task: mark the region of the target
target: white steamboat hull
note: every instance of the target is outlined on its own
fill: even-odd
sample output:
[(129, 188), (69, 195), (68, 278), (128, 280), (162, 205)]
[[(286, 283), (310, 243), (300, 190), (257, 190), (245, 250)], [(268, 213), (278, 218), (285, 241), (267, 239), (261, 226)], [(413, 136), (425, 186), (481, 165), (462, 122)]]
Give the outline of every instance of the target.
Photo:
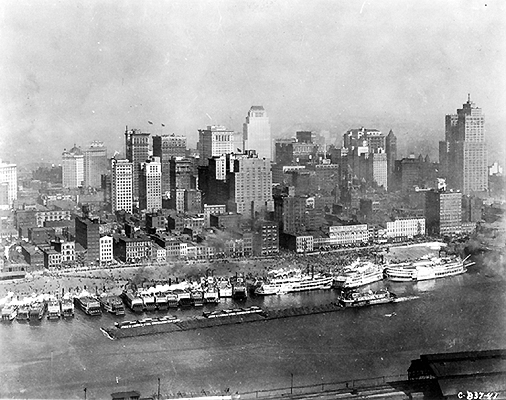
[(260, 295), (271, 295), (291, 293), (306, 291), (317, 290), (326, 290), (331, 289), (333, 281), (332, 276), (327, 278), (311, 281), (304, 281), (289, 283), (285, 283), (277, 285), (275, 284), (264, 284), (260, 287), (255, 290), (255, 294)]

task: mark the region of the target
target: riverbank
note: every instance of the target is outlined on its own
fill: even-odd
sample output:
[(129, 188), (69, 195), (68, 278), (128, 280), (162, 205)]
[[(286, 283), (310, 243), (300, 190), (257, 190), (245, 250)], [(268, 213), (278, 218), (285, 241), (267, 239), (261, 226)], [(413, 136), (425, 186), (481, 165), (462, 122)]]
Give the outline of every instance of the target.
[(313, 269), (315, 273), (320, 272), (335, 274), (339, 272), (358, 258), (375, 260), (377, 254), (385, 254), (389, 260), (395, 261), (418, 258), (424, 255), (437, 256), (440, 248), (444, 248), (446, 244), (439, 242), (429, 242), (407, 245), (390, 246), (384, 249), (376, 248), (372, 249), (356, 248), (343, 251), (302, 255), (298, 255), (291, 253), (282, 253), (274, 257), (262, 259), (240, 260), (224, 260), (194, 263), (177, 262), (131, 267), (110, 267), (76, 272), (69, 270), (63, 270), (52, 272), (47, 271), (34, 273), (21, 280), (0, 281), (0, 298), (5, 297), (9, 291), (21, 297), (36, 294), (43, 294), (61, 295), (65, 293), (78, 293), (84, 289), (92, 293), (99, 293), (106, 292), (119, 295), (128, 283), (134, 283), (138, 286), (145, 285), (153, 285), (160, 282), (191, 280), (197, 280), (206, 275), (212, 275), (216, 277), (231, 277), (235, 275), (241, 275), (251, 279), (266, 276), (269, 271), (284, 268), (308, 270)]

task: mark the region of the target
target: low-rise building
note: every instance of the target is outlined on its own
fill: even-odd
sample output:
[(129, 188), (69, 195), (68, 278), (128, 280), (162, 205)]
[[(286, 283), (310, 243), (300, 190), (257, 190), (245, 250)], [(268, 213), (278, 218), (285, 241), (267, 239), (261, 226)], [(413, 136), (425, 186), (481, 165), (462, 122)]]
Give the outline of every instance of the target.
[(119, 236), (114, 244), (114, 257), (124, 262), (130, 263), (134, 263), (149, 260), (151, 257), (151, 241), (147, 238), (131, 238), (123, 236)]
[(51, 242), (53, 249), (60, 253), (61, 257), (61, 263), (64, 264), (71, 263), (75, 261), (75, 242), (71, 241), (67, 241), (62, 239), (57, 239)]
[(30, 270), (36, 270), (40, 269), (44, 267), (44, 255), (42, 251), (38, 247), (31, 244), (23, 244), (21, 247), (23, 256), (25, 260), (30, 266)]
[(329, 229), (329, 238), (331, 239), (330, 243), (333, 245), (360, 245), (369, 241), (369, 232), (367, 224), (352, 224), (354, 225), (330, 226)]
[(54, 268), (61, 267), (61, 254), (57, 251), (52, 248), (45, 248), (44, 250), (43, 248), (44, 262), (44, 267), (47, 268)]
[(386, 222), (387, 238), (411, 238), (425, 234), (425, 218), (408, 218), (404, 219), (399, 219), (391, 221)]
[(166, 262), (167, 256), (166, 258), (167, 253), (166, 249), (162, 247), (155, 243), (153, 243), (152, 246), (152, 253), (151, 258), (154, 262), (161, 263)]
[(312, 235), (297, 235), (293, 234), (281, 233), (280, 236), (280, 246), (286, 249), (300, 253), (312, 252), (314, 249), (314, 239)]
[(102, 236), (99, 240), (99, 245), (100, 263), (105, 263), (110, 262), (112, 261), (114, 257), (113, 244), (113, 238), (110, 236), (105, 235), (107, 236)]

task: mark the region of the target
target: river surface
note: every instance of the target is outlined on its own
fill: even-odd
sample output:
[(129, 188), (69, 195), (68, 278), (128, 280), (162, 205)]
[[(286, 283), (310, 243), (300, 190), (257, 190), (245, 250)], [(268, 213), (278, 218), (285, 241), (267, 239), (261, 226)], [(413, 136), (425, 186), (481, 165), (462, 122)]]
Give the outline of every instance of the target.
[[(111, 393), (124, 390), (139, 390), (144, 397), (156, 393), (159, 377), (162, 394), (207, 390), (239, 392), (289, 386), (292, 373), (294, 386), (406, 373), (411, 360), (428, 353), (506, 348), (506, 281), (503, 265), (486, 265), (479, 261), (464, 275), (416, 283), (397, 283), (381, 282), (370, 286), (375, 289), (385, 286), (400, 296), (419, 296), (409, 301), (330, 313), (198, 330), (131, 338), (112, 341), (101, 333), (100, 326), (111, 326), (116, 321), (140, 318), (127, 313), (126, 317), (115, 317), (105, 313), (99, 317), (90, 317), (77, 310), (74, 319), (54, 321), (45, 320), (33, 324), (16, 322), (0, 324), (0, 398), (84, 398), (84, 387), (88, 399), (110, 398)], [(309, 293), (247, 299), (246, 304), (272, 308), (324, 303), (336, 299), (336, 291), (320, 291)], [(201, 314), (200, 310), (168, 311), (179, 316)], [(235, 303), (227, 299), (213, 309), (236, 307)]]

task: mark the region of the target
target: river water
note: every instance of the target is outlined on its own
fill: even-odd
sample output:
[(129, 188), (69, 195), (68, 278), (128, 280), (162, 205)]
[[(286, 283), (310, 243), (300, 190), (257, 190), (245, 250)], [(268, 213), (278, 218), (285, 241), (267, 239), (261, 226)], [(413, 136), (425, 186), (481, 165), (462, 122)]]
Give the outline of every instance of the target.
[[(100, 317), (88, 317), (78, 310), (74, 319), (29, 324), (16, 322), (0, 324), (0, 398), (84, 398), (84, 387), (88, 399), (109, 398), (111, 393), (124, 390), (138, 390), (145, 396), (156, 393), (159, 377), (162, 393), (218, 391), (228, 388), (233, 392), (290, 386), (291, 374), (294, 386), (406, 373), (411, 360), (425, 353), (506, 348), (506, 279), (503, 265), (478, 262), (466, 274), (444, 279), (414, 283), (395, 283), (383, 282), (372, 285), (373, 290), (385, 285), (398, 296), (419, 296), (409, 301), (331, 313), (199, 330), (124, 339), (113, 341), (101, 334), (100, 326), (109, 326), (123, 318), (104, 314)], [(280, 307), (324, 303), (336, 299), (335, 291), (317, 292), (249, 299), (246, 304), (264, 307)], [(168, 311), (179, 316), (201, 313), (201, 310)], [(237, 306), (230, 299), (214, 308), (227, 308)], [(136, 319), (140, 317), (127, 314), (123, 319)]]

